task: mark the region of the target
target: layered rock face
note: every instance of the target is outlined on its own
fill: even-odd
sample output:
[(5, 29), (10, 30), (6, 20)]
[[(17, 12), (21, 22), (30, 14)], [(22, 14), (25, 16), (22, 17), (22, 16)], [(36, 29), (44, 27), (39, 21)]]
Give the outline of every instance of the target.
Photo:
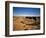
[(15, 17), (14, 15), (13, 20), (13, 29), (14, 31), (19, 30), (31, 30), (36, 29), (40, 29), (40, 17)]

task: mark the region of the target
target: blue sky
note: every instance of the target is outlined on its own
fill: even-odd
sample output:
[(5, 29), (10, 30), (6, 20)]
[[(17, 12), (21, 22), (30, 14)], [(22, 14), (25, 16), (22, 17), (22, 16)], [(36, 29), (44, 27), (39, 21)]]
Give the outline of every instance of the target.
[(27, 15), (32, 16), (40, 16), (40, 8), (33, 8), (21, 7), (13, 7), (13, 16), (29, 16)]

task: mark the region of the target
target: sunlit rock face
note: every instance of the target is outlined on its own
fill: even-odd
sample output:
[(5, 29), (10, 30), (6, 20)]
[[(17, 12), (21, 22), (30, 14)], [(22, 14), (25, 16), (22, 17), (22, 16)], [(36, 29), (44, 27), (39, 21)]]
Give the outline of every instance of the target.
[(19, 30), (31, 30), (36, 29), (40, 29), (40, 17), (15, 17), (14, 15), (13, 20), (13, 29), (14, 31)]

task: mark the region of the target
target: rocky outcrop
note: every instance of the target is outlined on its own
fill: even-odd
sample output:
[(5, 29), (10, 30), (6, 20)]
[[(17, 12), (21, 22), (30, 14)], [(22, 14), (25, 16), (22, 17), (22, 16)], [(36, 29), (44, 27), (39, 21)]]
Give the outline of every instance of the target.
[[(40, 17), (33, 17), (35, 18), (31, 17), (26, 17), (28, 18), (24, 17), (15, 17), (14, 15), (13, 20), (13, 28), (14, 32), (16, 30), (27, 30), (38, 29), (36, 28), (40, 29)], [(38, 26), (39, 26), (39, 27), (38, 28)]]

